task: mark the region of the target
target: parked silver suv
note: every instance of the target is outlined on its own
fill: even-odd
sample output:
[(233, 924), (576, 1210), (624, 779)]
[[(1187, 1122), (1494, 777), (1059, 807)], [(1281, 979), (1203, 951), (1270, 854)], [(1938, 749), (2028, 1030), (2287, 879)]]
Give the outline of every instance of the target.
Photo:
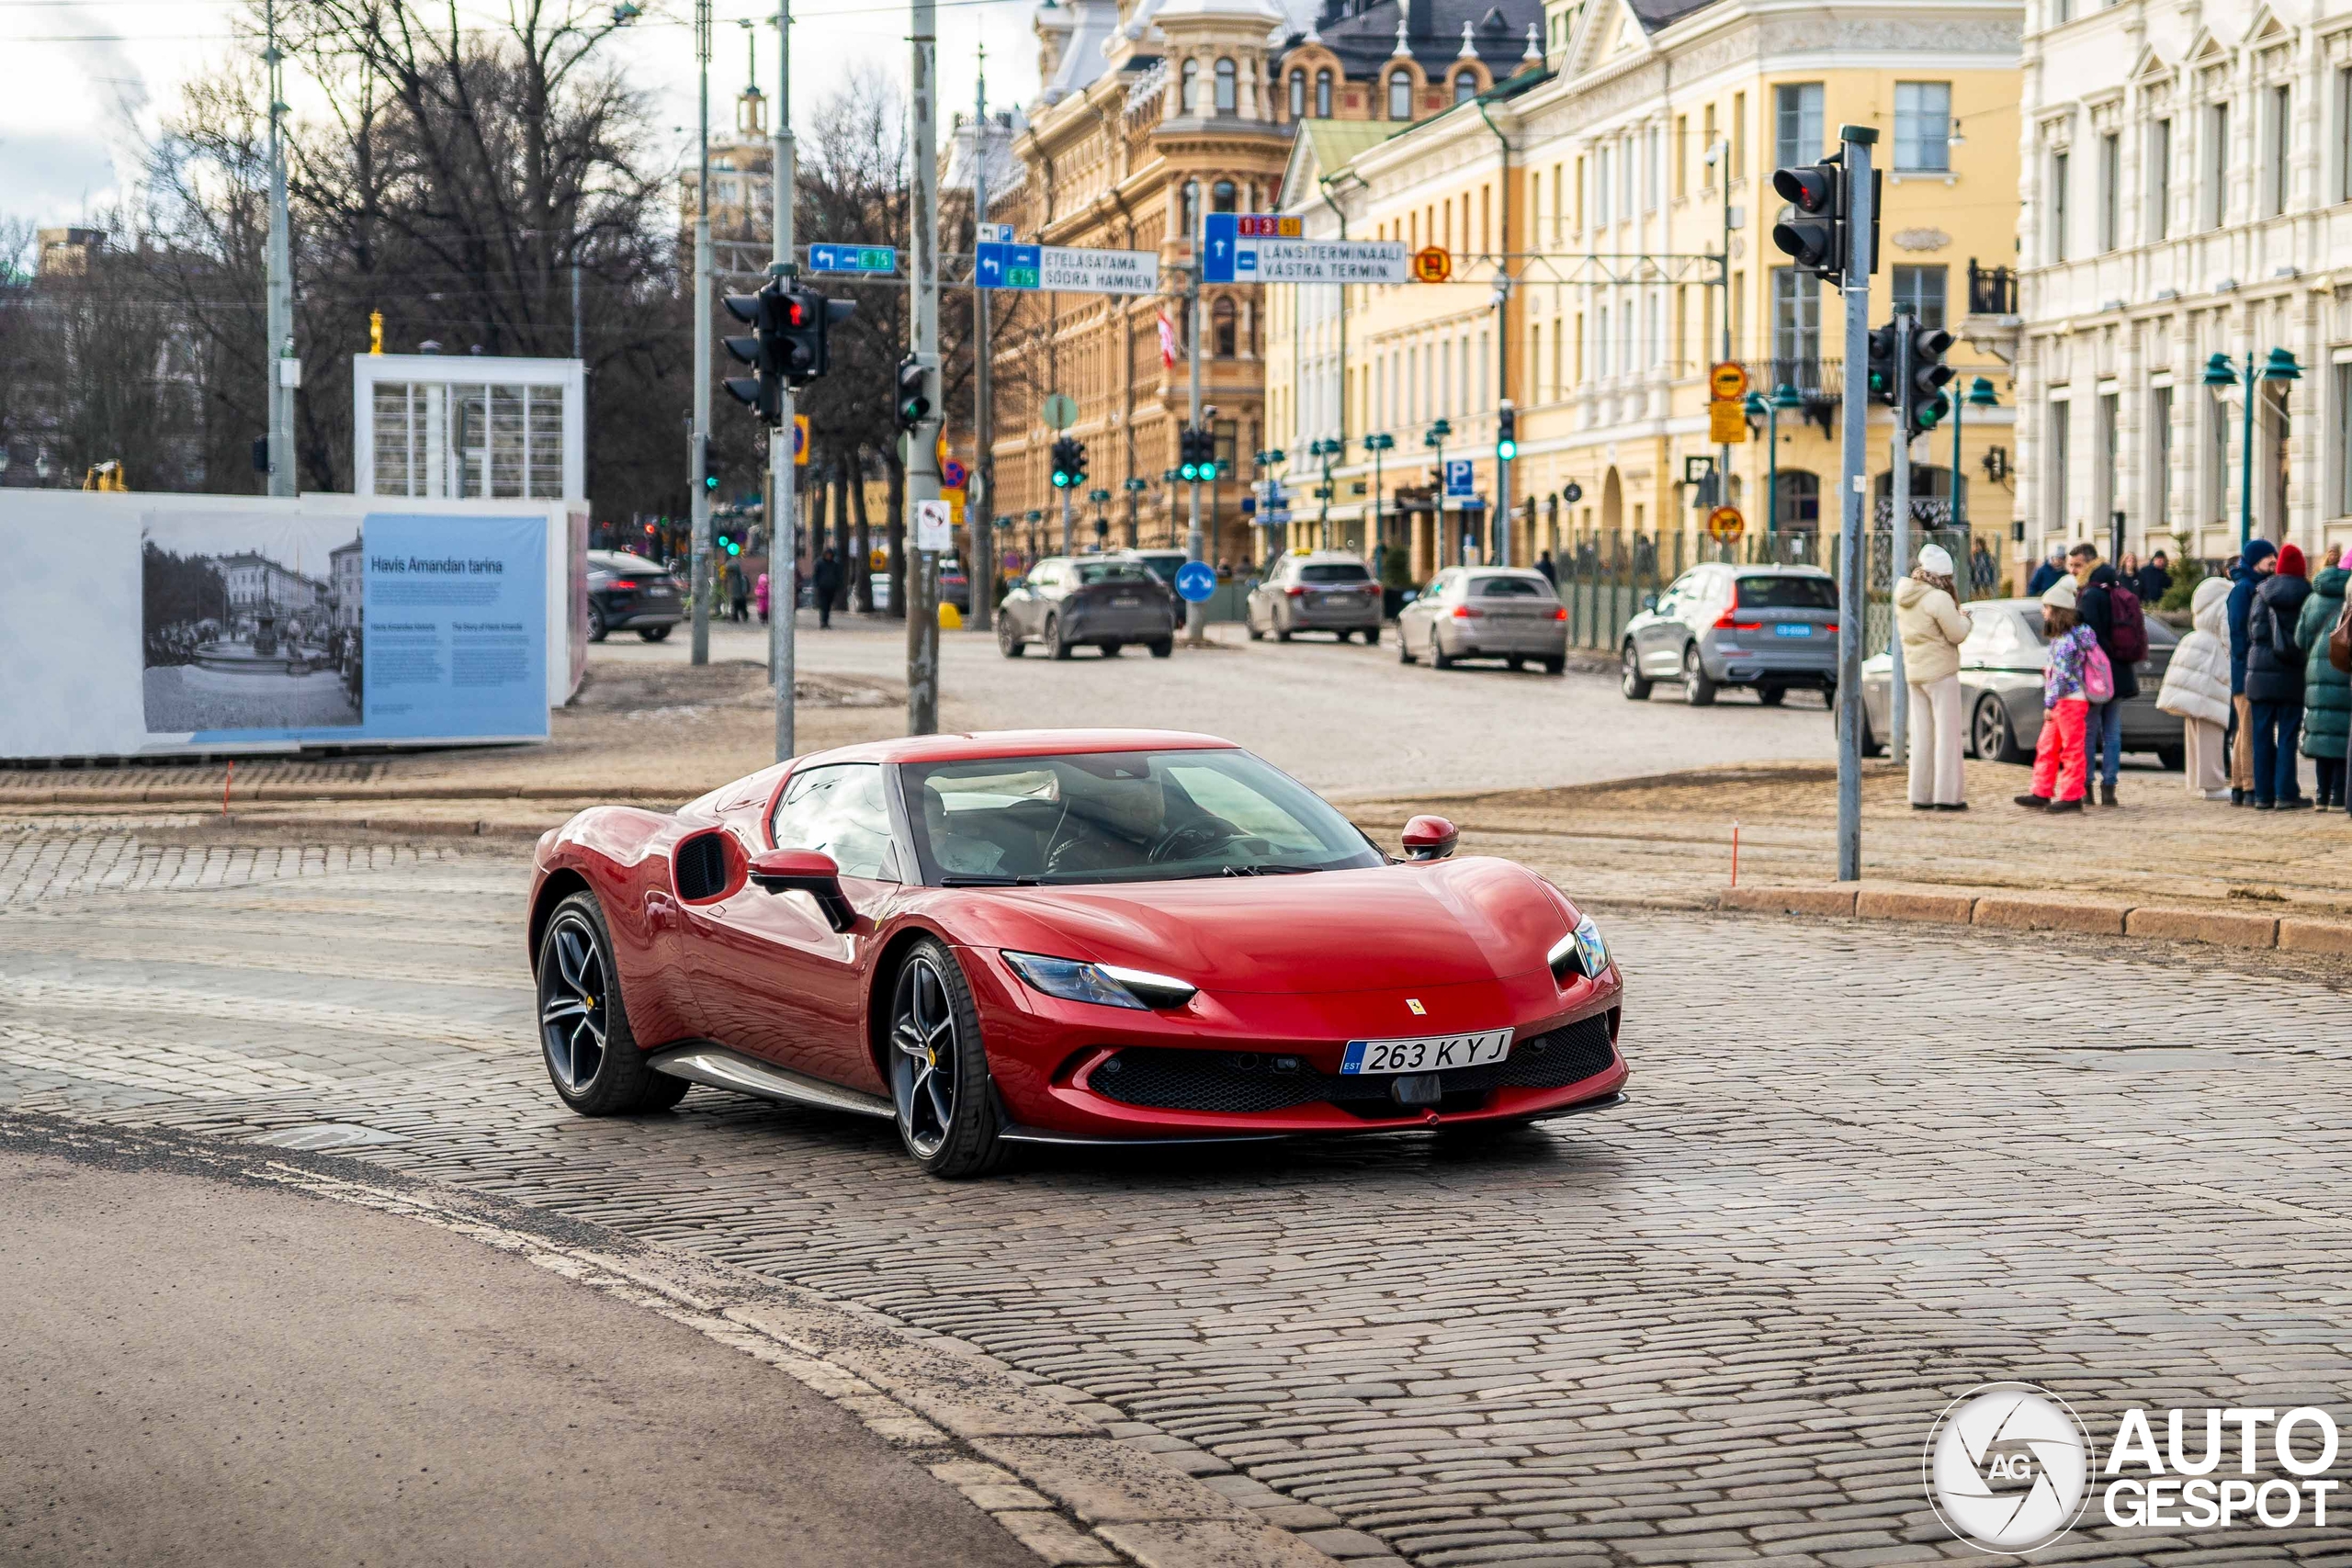
[(1778, 705), (1791, 686), (1835, 690), (1839, 597), (1833, 579), (1815, 568), (1704, 563), (1685, 572), (1628, 623), (1621, 642), (1621, 690), (1628, 700), (1645, 700), (1657, 680), (1680, 682), (1686, 701), (1696, 706), (1711, 704), (1723, 685), (1752, 685), (1764, 704)]
[(1299, 631), (1330, 631), (1342, 642), (1360, 632), (1367, 644), (1377, 643), (1383, 614), (1383, 593), (1362, 558), (1343, 551), (1289, 554), (1277, 559), (1266, 579), (1250, 591), (1245, 610), (1249, 635), (1253, 641), (1270, 634), (1283, 642)]
[(1442, 670), (1464, 659), (1497, 659), (1514, 668), (1539, 662), (1548, 674), (1558, 675), (1565, 671), (1567, 637), (1566, 615), (1550, 581), (1532, 569), (1458, 567), (1442, 570), (1419, 596), (1398, 613), (1400, 661), (1411, 665), (1425, 652), (1434, 666)]

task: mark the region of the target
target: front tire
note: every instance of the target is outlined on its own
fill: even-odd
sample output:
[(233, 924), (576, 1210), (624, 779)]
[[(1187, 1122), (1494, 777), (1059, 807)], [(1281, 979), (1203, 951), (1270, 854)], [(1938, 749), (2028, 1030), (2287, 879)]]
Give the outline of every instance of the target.
[(609, 634), (609, 627), (602, 607), (592, 599), (588, 610), (588, 636), (591, 642), (600, 643), (605, 640)]
[(673, 1107), (685, 1093), (688, 1082), (652, 1070), (631, 1033), (607, 928), (594, 895), (579, 891), (559, 903), (542, 936), (537, 979), (540, 1041), (544, 1063), (560, 1098), (575, 1112), (588, 1116), (605, 1116)]
[(1018, 659), (1023, 656), (1025, 646), (1012, 626), (1010, 617), (1000, 609), (997, 620), (997, 642), (1002, 656), (1009, 659)]
[(1148, 646), (1150, 656), (1156, 659), (1167, 659), (1172, 655), (1173, 646), (1173, 636), (1152, 640)]
[(892, 1098), (903, 1144), (925, 1173), (946, 1180), (982, 1176), (1001, 1164), (1005, 1155), (1001, 1124), (989, 1075), (977, 1010), (956, 959), (942, 943), (925, 937), (908, 953), (894, 981), (889, 1042)]
[(1397, 628), (1396, 641), (1400, 664), (1412, 665), (1417, 663), (1417, 657), (1412, 651), (1409, 645), (1409, 638), (1404, 625), (1400, 622)]
[(643, 641), (650, 643), (659, 643), (665, 640), (670, 636), (672, 627), (666, 625), (658, 626), (639, 628), (639, 635)]
[(2006, 705), (1997, 694), (1988, 693), (1980, 698), (1972, 719), (1971, 735), (1975, 755), (1982, 760), (2010, 763), (2024, 761), (2024, 754), (2017, 744)]
[(1692, 706), (1713, 705), (1717, 694), (1717, 684), (1706, 675), (1702, 660), (1693, 642), (1686, 646), (1682, 662), (1682, 682), (1686, 702)]
[(1623, 647), (1621, 653), (1621, 693), (1629, 701), (1645, 701), (1653, 691), (1653, 682), (1642, 673), (1634, 645), (1629, 640)]

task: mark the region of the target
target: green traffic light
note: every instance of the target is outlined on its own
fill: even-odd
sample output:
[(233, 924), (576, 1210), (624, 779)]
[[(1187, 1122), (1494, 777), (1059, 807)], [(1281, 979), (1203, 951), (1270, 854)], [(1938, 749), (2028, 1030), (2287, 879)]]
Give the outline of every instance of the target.
[(704, 481), (706, 490), (714, 491), (719, 487), (719, 480), (718, 475), (707, 475)]
[(1516, 440), (1504, 440), (1498, 443), (1497, 455), (1501, 460), (1508, 461), (1514, 459), (1518, 449)]
[(741, 552), (741, 547), (740, 544), (730, 543), (727, 547), (729, 556), (740, 556)]

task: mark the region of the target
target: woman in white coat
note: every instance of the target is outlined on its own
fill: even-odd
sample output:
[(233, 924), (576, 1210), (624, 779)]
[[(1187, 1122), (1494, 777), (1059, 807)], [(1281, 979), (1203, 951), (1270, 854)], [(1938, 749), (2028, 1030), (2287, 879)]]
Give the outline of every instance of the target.
[(1914, 809), (1965, 810), (1962, 739), (1963, 711), (1959, 649), (1973, 627), (1969, 617), (1959, 609), (1951, 558), (1943, 547), (1931, 544), (1920, 549), (1916, 570), (1895, 587), (1894, 602), (1909, 701), (1909, 799)]
[(2169, 660), (2156, 706), (2184, 719), (2188, 787), (2191, 794), (2209, 800), (2229, 799), (2222, 737), (2231, 713), (2230, 653), (2227, 606), (2231, 585), (2225, 578), (2209, 577), (2199, 582), (2191, 599), (2194, 629), (2181, 639)]

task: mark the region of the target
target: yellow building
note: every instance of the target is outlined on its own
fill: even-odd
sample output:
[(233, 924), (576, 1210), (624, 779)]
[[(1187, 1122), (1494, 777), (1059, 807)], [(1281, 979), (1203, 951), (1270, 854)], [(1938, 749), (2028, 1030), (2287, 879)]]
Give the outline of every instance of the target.
[[(1381, 463), (1381, 539), (1410, 547), (1413, 576), (1464, 557), (1528, 562), (1599, 538), (1648, 538), (1665, 559), (1696, 558), (1703, 481), (1719, 451), (1709, 440), (1707, 371), (1720, 359), (1737, 361), (1766, 399), (1780, 388), (1777, 506), (1763, 505), (1768, 457), (1761, 427), (1731, 450), (1729, 498), (1784, 558), (1820, 561), (1820, 535), (1836, 533), (1837, 410), (1843, 385), (1841, 297), (1789, 267), (1769, 236), (1784, 206), (1770, 189), (1771, 171), (1832, 152), (1840, 123), (1876, 127), (1884, 209), (1870, 316), (1883, 323), (1897, 299), (1954, 333), (1955, 395), (1984, 376), (1997, 405), (1965, 407), (1960, 469), (1967, 524), (2006, 566), (2012, 510), (2013, 404), (2004, 353), (2014, 353), (2020, 6), (1921, 0), (1897, 7), (1838, 2), (1794, 10), (1749, 0), (1589, 0), (1552, 8), (1545, 61), (1473, 100), (1365, 146), (1306, 136), (1295, 146), (1281, 204), (1319, 237), (1392, 238), (1448, 252), (1453, 277), (1440, 285), (1269, 290), (1269, 444), (1285, 452), (1293, 521), (1288, 543), (1373, 544), (1371, 434), (1394, 441)], [(1950, 423), (1913, 446), (1914, 514), (1924, 525), (1948, 516), (1953, 468)], [(1452, 507), (1434, 489), (1436, 456), (1474, 458), (1477, 504)], [(1885, 517), (1890, 416), (1874, 408), (1869, 460), (1879, 516)], [(1516, 411), (1518, 459), (1496, 474), (1497, 416), (1507, 397)], [(1342, 443), (1324, 502), (1317, 444)], [(1489, 523), (1501, 502), (1513, 521), (1508, 540)]]

